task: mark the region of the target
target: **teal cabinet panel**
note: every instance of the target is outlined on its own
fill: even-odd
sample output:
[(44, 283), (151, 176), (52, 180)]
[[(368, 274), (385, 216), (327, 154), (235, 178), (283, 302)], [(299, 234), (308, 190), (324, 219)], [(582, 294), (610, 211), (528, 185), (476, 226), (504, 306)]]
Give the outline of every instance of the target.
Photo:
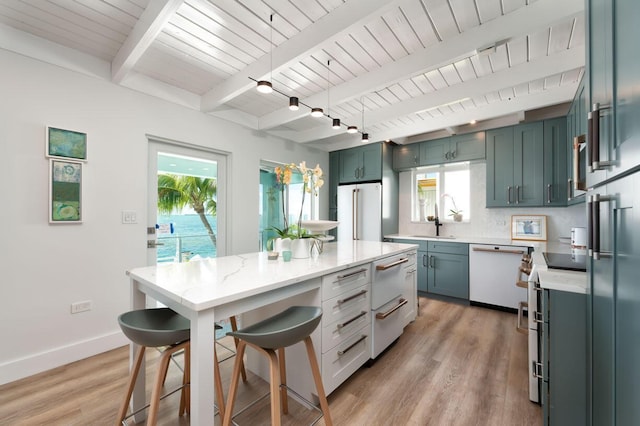
[(420, 165), (420, 150), (419, 144), (410, 144), (408, 145), (401, 145), (393, 147), (393, 170), (407, 170)]
[(484, 159), (486, 155), (485, 131), (466, 134), (428, 141), (420, 143), (420, 159), (419, 161), (421, 166), (434, 165), (455, 162), (468, 161)]
[(428, 251), (431, 252), (446, 253), (451, 254), (468, 255), (469, 249), (468, 244), (464, 243), (450, 242), (442, 241), (438, 241), (428, 240)]
[(433, 252), (428, 251), (428, 293), (429, 293), (464, 299), (468, 300), (469, 296), (469, 277), (468, 256)]
[(485, 132), (476, 132), (467, 134), (452, 136), (450, 142), (450, 161), (468, 161), (484, 159), (486, 158), (486, 151)]
[(543, 153), (543, 122), (537, 122), (514, 126), (514, 198), (516, 206), (541, 206), (543, 199), (542, 193), (543, 183), (544, 151)]
[(487, 175), (486, 202), (486, 207), (497, 207), (508, 206), (512, 203), (514, 195), (514, 133), (512, 127), (506, 127), (487, 131), (486, 136), (487, 146), (486, 144), (487, 154), (486, 171)]
[(382, 146), (380, 142), (375, 144), (370, 144), (360, 147), (339, 151), (340, 170), (339, 177), (339, 183), (351, 183), (367, 181), (374, 181), (382, 179)]
[(419, 292), (428, 292), (428, 252), (423, 250), (418, 250), (417, 265), (418, 274), (417, 279), (417, 288)]
[(340, 153), (336, 151), (329, 153), (329, 179), (328, 183), (329, 207), (331, 209), (337, 209), (337, 201), (338, 185), (340, 181), (339, 174), (340, 176)]
[(567, 149), (568, 145), (567, 136), (567, 121), (564, 117), (544, 121), (544, 159), (543, 186), (544, 190), (543, 197), (543, 206), (566, 206), (568, 197)]
[(587, 366), (586, 359), (587, 337), (586, 321), (587, 311), (587, 298), (585, 294), (572, 293), (552, 290), (545, 290), (544, 300), (547, 302), (542, 314), (546, 316), (543, 329), (543, 347), (546, 355), (543, 359), (546, 382), (543, 386), (547, 387), (543, 401), (546, 425), (587, 425)]
[(420, 165), (424, 166), (441, 164), (449, 162), (450, 142), (450, 137), (433, 140), (420, 143)]

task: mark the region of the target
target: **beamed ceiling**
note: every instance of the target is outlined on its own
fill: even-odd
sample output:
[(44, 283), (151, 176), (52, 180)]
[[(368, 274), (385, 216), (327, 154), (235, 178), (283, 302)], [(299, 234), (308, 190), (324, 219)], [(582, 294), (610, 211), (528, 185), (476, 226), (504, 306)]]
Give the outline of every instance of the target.
[[(472, 120), (482, 121), (524, 116), (526, 112), (571, 101), (584, 70), (584, 4), (579, 0), (0, 0), (0, 47), (77, 71), (107, 79), (114, 83), (161, 98), (268, 133), (330, 151), (360, 144), (360, 135), (347, 134), (344, 123), (364, 128), (373, 142), (389, 139), (402, 144), (418, 140), (427, 133), (443, 131), (454, 133)], [(340, 130), (332, 129), (329, 117), (311, 118), (305, 106), (294, 112), (289, 110), (287, 96), (297, 96), (304, 105), (323, 108), (325, 113), (342, 121)], [(278, 93), (258, 94), (254, 80), (270, 80)]]

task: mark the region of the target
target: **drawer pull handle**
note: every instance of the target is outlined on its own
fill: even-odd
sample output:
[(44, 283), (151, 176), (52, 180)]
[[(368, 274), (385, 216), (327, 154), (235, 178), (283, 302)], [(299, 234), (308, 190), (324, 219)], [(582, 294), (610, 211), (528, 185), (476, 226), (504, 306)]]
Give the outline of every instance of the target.
[(381, 319), (381, 320), (385, 319), (403, 306), (407, 304), (409, 300), (402, 298), (397, 305), (388, 311), (383, 313), (377, 313), (376, 315), (376, 319)]
[(533, 321), (537, 323), (544, 323), (544, 320), (541, 312), (536, 311), (534, 312), (533, 313)]
[(337, 325), (337, 328), (338, 330), (343, 328), (362, 317), (366, 315), (368, 313), (365, 311), (361, 311), (361, 313), (352, 318), (345, 322)]
[(362, 273), (366, 273), (367, 269), (366, 268), (362, 268), (360, 269), (343, 275), (339, 275), (335, 278), (337, 278), (337, 280), (341, 280), (357, 275)]
[(522, 327), (523, 313), (524, 309), (528, 309), (528, 303), (526, 302), (519, 302), (518, 307), (518, 312), (516, 330), (519, 332), (523, 334), (528, 334), (529, 332), (528, 328), (526, 325)]
[(535, 378), (544, 380), (543, 374), (541, 372), (543, 366), (542, 363), (536, 362), (537, 361), (532, 361), (532, 376)]
[(355, 294), (344, 299), (339, 300), (338, 299), (337, 304), (342, 304), (359, 297), (366, 294), (367, 292), (367, 290), (361, 290), (361, 291)]
[(345, 354), (357, 345), (368, 337), (367, 335), (362, 335), (358, 340), (346, 348), (342, 350), (337, 351), (337, 353), (340, 357), (341, 356)]
[(378, 265), (376, 266), (376, 270), (381, 271), (383, 271), (407, 262), (408, 262), (409, 258), (403, 258), (396, 261), (386, 265)]

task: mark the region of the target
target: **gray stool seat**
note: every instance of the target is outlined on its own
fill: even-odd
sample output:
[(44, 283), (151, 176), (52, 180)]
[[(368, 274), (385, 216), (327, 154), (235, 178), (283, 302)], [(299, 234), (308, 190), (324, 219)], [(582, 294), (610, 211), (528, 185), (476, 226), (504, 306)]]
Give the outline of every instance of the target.
[(119, 324), (123, 332), (130, 340), (139, 345), (149, 347), (155, 347), (168, 346), (186, 341), (190, 339), (190, 321), (172, 310), (168, 308), (159, 308), (157, 309), (146, 309), (130, 311), (122, 314), (118, 317)]
[(290, 346), (303, 340), (313, 332), (320, 322), (322, 315), (322, 311), (320, 307), (306, 306), (293, 306), (271, 317), (254, 324), (233, 332), (228, 332), (227, 335), (236, 337), (254, 345), (267, 349), (276, 349)]
[[(233, 412), (240, 373), (241, 362), (247, 345), (266, 355), (269, 361), (270, 381), (270, 390), (269, 394), (271, 398), (271, 426), (281, 426), (281, 413), (288, 414), (288, 403), (286, 377), (285, 348), (300, 342), (304, 342), (321, 409), (310, 403), (310, 407), (321, 411), (326, 426), (333, 425), (312, 340), (311, 335), (320, 323), (322, 315), (322, 309), (314, 306), (293, 306), (271, 317), (236, 331), (229, 332), (228, 335), (238, 339), (237, 355), (232, 375), (229, 393), (222, 425), (227, 426), (232, 425)], [(252, 406), (256, 400), (235, 414), (237, 415)], [(299, 395), (300, 400), (305, 400)]]

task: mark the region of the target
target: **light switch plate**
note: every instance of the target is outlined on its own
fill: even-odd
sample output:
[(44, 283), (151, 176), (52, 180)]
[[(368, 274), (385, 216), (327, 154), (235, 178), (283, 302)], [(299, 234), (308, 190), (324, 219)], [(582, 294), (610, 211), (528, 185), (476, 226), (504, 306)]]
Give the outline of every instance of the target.
[(126, 211), (122, 211), (122, 223), (125, 224), (136, 224), (137, 222), (137, 213), (136, 211), (124, 210)]

